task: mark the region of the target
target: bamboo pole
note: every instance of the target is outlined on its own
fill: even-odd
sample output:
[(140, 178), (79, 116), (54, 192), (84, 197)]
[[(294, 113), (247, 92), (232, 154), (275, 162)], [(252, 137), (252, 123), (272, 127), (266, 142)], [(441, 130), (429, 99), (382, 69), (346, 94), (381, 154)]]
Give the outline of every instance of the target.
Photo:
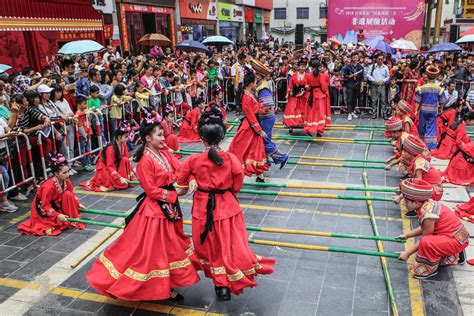
[(107, 227), (120, 228), (124, 228), (124, 226), (123, 225), (110, 223), (100, 222), (82, 219), (72, 218), (67, 218), (68, 221), (73, 222), (77, 222), (91, 225), (95, 225)]
[(245, 185), (261, 187), (278, 187), (287, 188), (310, 189), (342, 190), (353, 191), (366, 191), (383, 192), (395, 193), (398, 190), (394, 188), (384, 187), (372, 187), (344, 186), (322, 185), (293, 184), (279, 183), (281, 184), (271, 183), (247, 182), (242, 183)]
[(385, 170), (385, 166), (375, 166), (351, 164), (331, 163), (310, 162), (300, 162), (302, 161), (297, 162), (291, 161), (287, 161), (287, 164), (292, 165), (316, 166), (330, 167), (349, 168), (354, 168), (352, 169), (360, 168), (377, 169), (381, 170)]
[(115, 212), (111, 211), (99, 210), (91, 209), (79, 208), (80, 212), (87, 213), (97, 214), (111, 216), (115, 216), (125, 218), (130, 214)]
[(353, 200), (365, 200), (388, 201), (393, 201), (393, 199), (389, 198), (374, 196), (371, 197), (363, 196), (339, 195), (335, 194), (313, 193), (306, 193), (286, 192), (264, 191), (253, 190), (247, 189), (242, 189), (239, 193), (244, 193), (260, 195), (283, 196), (297, 197), (306, 198), (317, 198), (330, 199)]

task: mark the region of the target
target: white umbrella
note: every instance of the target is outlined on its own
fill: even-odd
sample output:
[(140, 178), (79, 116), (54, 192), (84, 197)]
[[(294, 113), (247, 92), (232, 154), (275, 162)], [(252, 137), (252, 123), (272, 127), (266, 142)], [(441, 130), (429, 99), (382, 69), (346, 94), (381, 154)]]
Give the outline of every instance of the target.
[(69, 42), (63, 45), (59, 51), (58, 50), (58, 54), (63, 55), (70, 55), (77, 54), (77, 55), (89, 53), (98, 52), (104, 49), (105, 49), (102, 45), (94, 41), (90, 40), (79, 40), (77, 41)]
[(455, 42), (457, 43), (469, 43), (474, 42), (474, 34), (470, 34), (468, 35), (467, 35), (463, 37), (462, 37)]
[(417, 51), (418, 49), (414, 43), (410, 41), (404, 39), (400, 39), (392, 42), (390, 45), (392, 48), (404, 50), (410, 50)]

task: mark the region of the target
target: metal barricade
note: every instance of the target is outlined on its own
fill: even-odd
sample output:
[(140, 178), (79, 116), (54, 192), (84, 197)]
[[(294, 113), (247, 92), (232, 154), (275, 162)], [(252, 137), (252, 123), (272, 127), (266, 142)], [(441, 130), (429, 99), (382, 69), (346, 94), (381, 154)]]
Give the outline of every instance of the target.
[[(223, 106), (224, 104), (226, 111), (230, 104), (231, 105), (235, 106), (235, 93), (233, 84), (232, 79), (228, 79), (224, 81), (224, 85), (223, 90), (224, 88), (224, 93)], [(232, 94), (228, 93), (232, 90)], [(233, 96), (233, 98), (230, 97)]]
[[(275, 90), (274, 89), (275, 107), (275, 111), (279, 110), (281, 107), (281, 105), (286, 105), (287, 101), (285, 98), (285, 100), (281, 100), (280, 101), (278, 92), (281, 87), (282, 82), (287, 84), (287, 78), (285, 78), (281, 77), (283, 78), (278, 78), (274, 80)], [(285, 90), (285, 95), (286, 93), (286, 88)]]
[[(10, 174), (10, 186), (5, 186), (5, 182), (3, 178), (3, 175), (0, 171), (0, 179), (2, 187), (0, 194), (1, 195), (5, 194), (28, 183), (33, 182), (34, 184), (35, 176), (35, 172), (33, 162), (33, 157), (31, 152), (32, 148), (27, 135), (21, 132), (16, 136), (8, 139), (14, 139), (16, 149), (19, 168), (20, 174), (20, 181), (18, 182), (14, 172), (15, 168), (12, 159), (12, 153), (9, 145), (6, 143), (6, 157), (8, 165), (8, 170)], [(24, 170), (24, 165), (21, 156), (20, 140), (23, 139), (24, 143), (26, 147), (26, 159), (30, 161), (28, 164), (31, 170), (31, 175), (26, 179), (26, 170)], [(9, 140), (3, 140), (6, 142)]]

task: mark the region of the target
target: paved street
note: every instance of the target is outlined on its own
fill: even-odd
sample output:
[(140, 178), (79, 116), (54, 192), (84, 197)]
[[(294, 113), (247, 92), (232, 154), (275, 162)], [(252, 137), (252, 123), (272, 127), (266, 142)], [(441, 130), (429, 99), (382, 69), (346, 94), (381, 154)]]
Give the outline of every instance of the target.
[[(275, 274), (258, 277), (258, 286), (227, 302), (216, 302), (213, 283), (204, 277), (196, 286), (179, 290), (185, 297), (184, 304), (176, 304), (167, 301), (145, 302), (127, 302), (110, 299), (95, 293), (88, 285), (84, 275), (105, 246), (98, 249), (76, 269), (69, 267), (102, 240), (115, 232), (105, 245), (113, 241), (121, 233), (115, 229), (90, 225), (83, 231), (69, 230), (56, 237), (20, 236), (17, 231), (17, 225), (28, 217), (29, 203), (19, 203), (21, 211), (11, 214), (0, 214), (0, 309), (2, 315), (158, 315), (166, 314), (203, 315), (231, 314), (238, 315), (391, 315), (389, 297), (380, 259), (376, 257), (339, 253), (322, 252), (256, 245), (251, 246), (257, 254), (276, 258)], [(244, 211), (247, 224), (256, 226), (373, 235), (366, 201), (239, 194), (238, 199)], [(429, 280), (420, 282), (410, 276), (409, 268), (411, 264), (387, 257), (388, 270), (400, 315), (474, 315), (473, 269), (470, 265), (441, 268), (440, 274)], [(362, 169), (317, 166), (287, 165), (283, 170), (273, 166), (267, 176), (270, 183), (282, 183), (325, 184), (363, 186)], [(300, 141), (278, 141), (279, 148), (293, 156), (316, 156), (364, 159), (366, 144), (322, 143), (311, 143)], [(106, 193), (87, 192), (76, 186), (76, 191), (83, 204), (94, 209), (128, 212), (135, 204), (135, 196), (142, 192), (140, 187), (118, 192)], [(250, 238), (306, 244), (363, 249), (377, 251), (377, 244), (372, 240), (342, 239), (258, 232), (249, 234)], [(418, 224), (401, 216), (398, 206), (390, 202), (373, 201), (377, 228), (381, 236), (396, 236)], [(369, 185), (379, 187), (397, 187), (400, 180), (396, 171), (368, 169)], [(444, 198), (451, 206), (468, 200), (474, 189), (447, 185)], [(329, 193), (363, 196), (364, 192), (274, 188), (251, 188), (257, 190), (309, 193)], [(370, 145), (368, 159), (384, 160), (392, 154), (389, 146)], [(324, 137), (336, 137), (370, 139), (370, 132), (327, 131)], [(122, 219), (101, 215), (83, 214), (82, 218), (96, 221), (121, 223)], [(186, 219), (190, 218), (191, 196), (187, 195), (181, 201)], [(402, 251), (404, 244), (382, 242), (386, 252)], [(91, 173), (82, 172), (72, 178), (75, 185), (91, 177)], [(353, 120), (351, 124), (366, 124), (383, 125), (383, 120)], [(468, 249), (468, 258), (474, 258), (474, 249), (472, 245)], [(187, 149), (203, 148), (200, 144), (182, 146)], [(347, 124), (345, 118), (337, 117), (334, 123)], [(374, 132), (373, 139), (382, 139), (383, 132)], [(443, 168), (447, 162), (435, 161), (436, 167)], [(371, 192), (375, 196), (389, 197), (390, 194)], [(474, 225), (466, 224), (473, 235)], [(287, 134), (282, 130), (274, 130), (278, 134)]]

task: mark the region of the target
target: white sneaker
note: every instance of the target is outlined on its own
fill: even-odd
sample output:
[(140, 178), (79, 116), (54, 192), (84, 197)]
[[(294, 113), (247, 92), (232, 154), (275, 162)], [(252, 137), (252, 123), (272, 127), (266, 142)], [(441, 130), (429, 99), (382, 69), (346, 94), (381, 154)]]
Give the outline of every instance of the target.
[(353, 118), (357, 119), (358, 117), (353, 111), (352, 116)]
[(77, 170), (76, 172), (75, 170), (71, 168), (69, 172), (70, 174), (70, 176), (77, 174)]
[(23, 195), (25, 194), (19, 193), (17, 195), (9, 198), (10, 200), (21, 201), (25, 201), (27, 200), (27, 196)]
[(3, 212), (12, 213), (17, 211), (18, 209), (18, 207), (17, 206), (13, 204), (8, 202), (9, 201), (4, 201), (6, 202), (0, 202), (0, 211)]
[(31, 185), (27, 187), (26, 190), (25, 195), (28, 196), (29, 196), (32, 191), (34, 190), (34, 187), (35, 186)]
[(348, 116), (347, 120), (350, 121), (352, 120), (352, 114), (350, 114), (352, 113), (348, 114)]

